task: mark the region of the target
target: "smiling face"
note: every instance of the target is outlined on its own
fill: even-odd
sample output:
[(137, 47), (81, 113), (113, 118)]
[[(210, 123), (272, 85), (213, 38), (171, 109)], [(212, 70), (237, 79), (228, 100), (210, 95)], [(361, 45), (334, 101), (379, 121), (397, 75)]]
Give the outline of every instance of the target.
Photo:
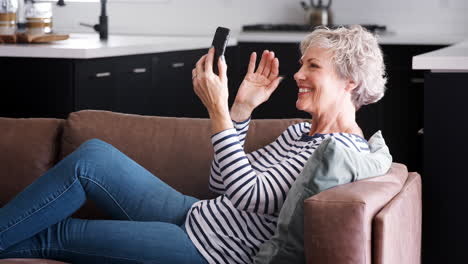
[(323, 113), (334, 109), (341, 106), (340, 105), (346, 97), (350, 97), (350, 90), (355, 86), (353, 82), (340, 78), (335, 71), (332, 61), (332, 52), (326, 49), (314, 46), (310, 46), (305, 52), (300, 60), (301, 66), (298, 72), (294, 75), (298, 88), (298, 98), (296, 104), (297, 109), (310, 113), (312, 115)]

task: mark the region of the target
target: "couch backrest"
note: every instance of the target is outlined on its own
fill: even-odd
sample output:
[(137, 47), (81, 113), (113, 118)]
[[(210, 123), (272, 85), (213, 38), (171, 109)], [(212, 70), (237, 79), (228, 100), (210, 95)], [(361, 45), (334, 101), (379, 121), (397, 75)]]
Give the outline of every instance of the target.
[[(202, 199), (207, 199), (216, 196), (208, 190), (209, 170), (213, 153), (210, 140), (211, 132), (210, 119), (160, 117), (133, 115), (104, 111), (86, 110), (70, 114), (66, 122), (62, 139), (62, 151), (60, 156), (63, 157), (71, 152), (87, 139), (98, 138), (113, 145), (161, 179), (182, 193)], [(286, 127), (294, 123), (302, 121), (298, 119), (274, 119), (270, 120), (253, 120), (247, 136), (246, 148), (247, 152), (269, 143), (279, 136)]]
[(0, 118), (0, 207), (2, 206), (56, 163), (58, 157), (60, 138), (62, 131), (64, 120), (39, 118), (24, 119)]

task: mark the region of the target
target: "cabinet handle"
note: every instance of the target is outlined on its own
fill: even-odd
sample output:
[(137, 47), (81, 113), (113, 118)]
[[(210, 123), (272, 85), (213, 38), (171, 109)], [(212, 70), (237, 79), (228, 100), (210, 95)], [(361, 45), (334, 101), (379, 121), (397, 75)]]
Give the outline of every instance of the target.
[(424, 128), (420, 128), (422, 129), (418, 130), (417, 134), (419, 135), (423, 135), (424, 133)]
[(144, 73), (148, 70), (145, 68), (134, 68), (132, 72), (135, 73)]
[(175, 62), (177, 63), (172, 63), (172, 68), (177, 68), (184, 67), (185, 63), (183, 62)]
[(96, 78), (100, 78), (107, 77), (111, 76), (111, 73), (109, 72), (100, 72), (102, 73), (98, 73), (94, 76), (96, 76)]
[(412, 78), (410, 79), (411, 83), (415, 84), (419, 84), (424, 83), (424, 78)]

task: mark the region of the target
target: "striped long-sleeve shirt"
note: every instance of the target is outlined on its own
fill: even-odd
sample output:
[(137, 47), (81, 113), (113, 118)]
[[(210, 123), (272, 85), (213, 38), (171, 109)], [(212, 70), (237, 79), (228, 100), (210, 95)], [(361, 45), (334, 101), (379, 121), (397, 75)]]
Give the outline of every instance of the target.
[(358, 135), (343, 133), (317, 134), (309, 137), (310, 123), (303, 122), (288, 127), (275, 141), (264, 147), (248, 154), (244, 153), (244, 144), (250, 120), (242, 122), (234, 122), (234, 128), (225, 130), (213, 135), (211, 139), (214, 149), (214, 158), (212, 162), (210, 181), (210, 189), (220, 194), (217, 198), (210, 200), (203, 200), (194, 204), (188, 213), (185, 225), (188, 235), (200, 252), (209, 263), (252, 263), (260, 245), (272, 237), (277, 223), (277, 217), (289, 190), (310, 156), (325, 138), (332, 136), (347, 147), (354, 149), (358, 152), (369, 152), (369, 147), (367, 141)]

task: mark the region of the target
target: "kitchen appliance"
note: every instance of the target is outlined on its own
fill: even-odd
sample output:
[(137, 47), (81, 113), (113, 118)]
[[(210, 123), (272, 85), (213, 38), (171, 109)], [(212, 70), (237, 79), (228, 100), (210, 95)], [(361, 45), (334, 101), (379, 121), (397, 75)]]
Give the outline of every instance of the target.
[(310, 4), (308, 4), (304, 1), (300, 2), (302, 6), (306, 12), (305, 19), (306, 23), (315, 26), (323, 25), (327, 26), (333, 24), (332, 13), (330, 7), (333, 0), (328, 0), (328, 4), (324, 4), (322, 0), (310, 0)]
[[(254, 24), (252, 25), (244, 25), (242, 29), (245, 32), (309, 32), (313, 31), (316, 26), (314, 26), (307, 24)], [(369, 31), (373, 33), (378, 33), (386, 31), (386, 26), (373, 24), (361, 24), (361, 26), (365, 28)], [(347, 27), (350, 25), (329, 25), (326, 27), (333, 28), (337, 28), (341, 26)]]

